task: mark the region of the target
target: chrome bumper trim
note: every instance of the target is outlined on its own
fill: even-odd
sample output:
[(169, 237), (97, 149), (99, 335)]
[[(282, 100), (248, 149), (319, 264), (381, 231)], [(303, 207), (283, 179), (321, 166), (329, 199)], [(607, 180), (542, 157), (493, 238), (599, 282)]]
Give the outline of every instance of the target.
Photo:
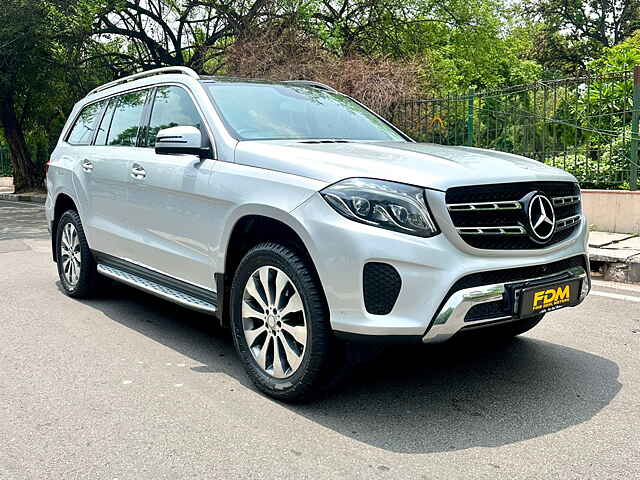
[(503, 283), (474, 287), (457, 291), (446, 302), (436, 315), (430, 327), (422, 339), (423, 343), (439, 343), (447, 340), (464, 327), (474, 325), (516, 318), (516, 316), (508, 316), (489, 318), (465, 323), (465, 318), (470, 309), (476, 305), (498, 301), (502, 300), (509, 285), (525, 282), (542, 280), (547, 279), (552, 280), (563, 275), (567, 276), (567, 280), (582, 279), (587, 279), (588, 284), (586, 289), (582, 287), (579, 299), (580, 302), (585, 298), (590, 288), (589, 275), (583, 267), (574, 267), (551, 275)]

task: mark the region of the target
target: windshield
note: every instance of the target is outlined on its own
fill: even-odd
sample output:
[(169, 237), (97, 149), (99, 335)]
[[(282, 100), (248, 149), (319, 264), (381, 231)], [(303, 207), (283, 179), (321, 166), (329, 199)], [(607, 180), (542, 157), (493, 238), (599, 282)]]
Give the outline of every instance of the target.
[(379, 118), (346, 96), (310, 87), (296, 85), (223, 82), (205, 83), (211, 97), (227, 125), (240, 140), (293, 139), (333, 139), (387, 141), (407, 141), (401, 135)]

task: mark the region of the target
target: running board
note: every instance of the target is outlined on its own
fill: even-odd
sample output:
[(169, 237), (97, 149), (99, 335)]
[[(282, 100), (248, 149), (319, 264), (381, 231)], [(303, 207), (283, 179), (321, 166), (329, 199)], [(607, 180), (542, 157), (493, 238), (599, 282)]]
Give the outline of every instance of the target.
[(97, 264), (97, 270), (100, 274), (133, 287), (191, 309), (211, 314), (216, 312), (216, 306), (211, 303), (193, 296), (189, 294), (156, 282), (105, 264)]

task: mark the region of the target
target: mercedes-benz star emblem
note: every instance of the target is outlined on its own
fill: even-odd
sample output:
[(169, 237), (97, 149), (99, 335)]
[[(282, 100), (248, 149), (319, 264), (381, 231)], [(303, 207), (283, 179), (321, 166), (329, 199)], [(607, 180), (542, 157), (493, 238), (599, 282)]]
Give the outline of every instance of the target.
[(555, 231), (555, 213), (551, 201), (544, 195), (537, 193), (530, 200), (528, 208), (528, 214), (531, 231), (535, 239), (542, 242), (548, 241)]

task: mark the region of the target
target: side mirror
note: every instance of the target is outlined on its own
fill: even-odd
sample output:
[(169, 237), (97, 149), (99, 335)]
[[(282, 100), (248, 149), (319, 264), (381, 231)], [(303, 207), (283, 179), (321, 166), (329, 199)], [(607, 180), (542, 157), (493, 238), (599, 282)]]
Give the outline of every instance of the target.
[(206, 158), (210, 149), (203, 145), (201, 132), (198, 128), (191, 126), (178, 126), (160, 130), (156, 136), (155, 151), (158, 154), (181, 154), (196, 155), (202, 158)]

